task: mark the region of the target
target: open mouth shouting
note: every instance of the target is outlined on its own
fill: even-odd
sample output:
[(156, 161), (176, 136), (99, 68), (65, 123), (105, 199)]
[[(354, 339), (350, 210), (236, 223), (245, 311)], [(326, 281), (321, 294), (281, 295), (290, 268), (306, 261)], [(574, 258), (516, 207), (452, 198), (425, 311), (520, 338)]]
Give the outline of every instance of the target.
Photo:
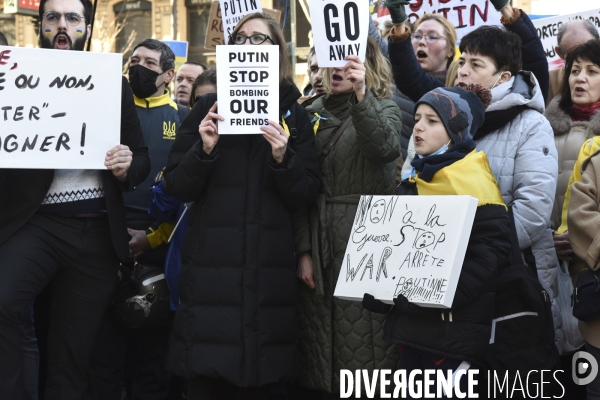
[(426, 52), (422, 50), (418, 50), (416, 54), (417, 60), (420, 62), (425, 61), (425, 60), (428, 56)]
[(53, 48), (58, 49), (64, 50), (71, 49), (72, 47), (72, 42), (70, 38), (67, 34), (63, 33), (58, 33), (55, 37), (53, 41)]
[(344, 80), (342, 76), (339, 74), (334, 72), (331, 77), (331, 82), (333, 87), (341, 85), (341, 84)]
[(415, 135), (414, 140), (415, 147), (422, 145), (424, 142), (424, 141), (420, 136), (416, 136)]
[(580, 96), (586, 93), (586, 90), (583, 88), (579, 86), (576, 86), (574, 91), (574, 95), (576, 96)]

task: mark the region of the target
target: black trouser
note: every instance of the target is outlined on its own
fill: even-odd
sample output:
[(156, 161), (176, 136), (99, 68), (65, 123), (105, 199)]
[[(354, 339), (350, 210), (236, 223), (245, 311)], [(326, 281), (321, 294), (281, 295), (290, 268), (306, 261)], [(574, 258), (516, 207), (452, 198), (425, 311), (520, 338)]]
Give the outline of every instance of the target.
[(187, 399), (192, 400), (283, 400), (287, 399), (287, 391), (284, 383), (278, 382), (259, 387), (241, 388), (220, 379), (216, 379), (205, 377), (198, 377), (188, 381), (188, 388)]
[(118, 262), (111, 240), (107, 217), (89, 218), (68, 218), (36, 214), (0, 247), (0, 399), (21, 400), (23, 394), (22, 369), (21, 322), (23, 314), (40, 291), (52, 281), (52, 302), (50, 310), (50, 328), (48, 338), (48, 375), (44, 400), (77, 400), (81, 398), (87, 386), (88, 363), (99, 324), (115, 285)]
[[(105, 316), (101, 325), (94, 349), (90, 365), (90, 381), (89, 392), (85, 400), (120, 400), (122, 396), (122, 389), (126, 386), (125, 377), (125, 365), (130, 364), (132, 379), (131, 400), (170, 400), (169, 385), (170, 381), (165, 366), (165, 362), (171, 326), (157, 328), (139, 329), (130, 329), (118, 321), (114, 315), (114, 311), (111, 306)], [(127, 364), (128, 356), (132, 362)]]

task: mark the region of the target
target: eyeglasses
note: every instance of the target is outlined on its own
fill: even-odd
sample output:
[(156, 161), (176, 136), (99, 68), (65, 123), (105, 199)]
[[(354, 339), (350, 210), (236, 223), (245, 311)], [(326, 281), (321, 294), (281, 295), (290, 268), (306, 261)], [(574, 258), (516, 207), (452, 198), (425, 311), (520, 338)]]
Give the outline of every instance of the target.
[(45, 22), (51, 25), (56, 25), (60, 20), (63, 15), (64, 15), (66, 23), (71, 26), (77, 26), (82, 20), (86, 21), (82, 16), (76, 13), (72, 12), (62, 14), (52, 11), (44, 13), (43, 17)]
[(444, 39), (446, 38), (438, 36), (434, 34), (428, 34), (424, 35), (418, 32), (411, 34), (412, 41), (416, 42), (420, 42), (424, 36), (425, 38), (427, 43), (435, 43), (439, 40), (442, 39), (446, 40)]
[(231, 41), (236, 45), (241, 45), (245, 44), (247, 39), (250, 39), (250, 44), (255, 45), (259, 45), (263, 43), (268, 40), (273, 44), (274, 44), (273, 40), (271, 39), (269, 35), (263, 34), (256, 34), (251, 36), (247, 36), (243, 34), (236, 34), (235, 36), (231, 35)]

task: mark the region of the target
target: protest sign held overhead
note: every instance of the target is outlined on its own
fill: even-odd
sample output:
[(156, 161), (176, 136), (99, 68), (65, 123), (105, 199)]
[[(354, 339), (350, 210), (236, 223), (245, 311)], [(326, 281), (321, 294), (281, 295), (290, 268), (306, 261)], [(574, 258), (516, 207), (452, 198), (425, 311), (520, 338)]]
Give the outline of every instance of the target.
[(600, 34), (600, 9), (597, 9), (588, 11), (553, 17), (534, 20), (532, 21), (535, 28), (544, 48), (550, 69), (555, 69), (563, 67), (563, 61), (555, 51), (555, 47), (558, 46), (558, 42), (557, 38), (559, 28), (564, 24), (572, 20), (578, 20), (589, 19), (596, 27)]
[(219, 0), (221, 12), (222, 21), (225, 39), (229, 37), (237, 24), (245, 15), (263, 11), (260, 0)]
[(217, 80), (218, 113), (225, 119), (218, 123), (219, 134), (264, 134), (260, 127), (268, 124), (268, 120), (279, 121), (279, 46), (233, 45), (217, 46), (216, 51), (218, 69)]
[[(211, 50), (215, 50), (217, 45), (224, 45), (228, 43), (228, 36), (225, 35), (225, 30), (223, 26), (221, 7), (219, 1), (213, 1), (211, 5), (205, 38), (204, 48)], [(279, 24), (281, 21), (281, 10), (263, 9), (263, 12), (268, 14), (274, 18)]]
[(310, 11), (316, 55), (319, 67), (343, 67), (348, 62), (343, 59), (349, 55), (358, 55), (362, 62), (365, 58), (369, 19), (369, 0), (309, 0)]
[(105, 169), (104, 160), (107, 150), (120, 143), (121, 91), (122, 82), (121, 71), (121, 54), (97, 53), (6, 47), (0, 47), (0, 168), (96, 169)]
[(347, 300), (362, 301), (364, 293), (369, 293), (381, 301), (392, 304), (394, 298), (402, 294), (411, 302), (424, 307), (451, 308), (461, 270), (478, 202), (476, 198), (469, 196), (361, 196), (335, 290), (334, 296)]
[(442, 15), (452, 23), (456, 29), (458, 40), (470, 32), (479, 27), (485, 25), (500, 25), (501, 13), (496, 10), (489, 0), (413, 0), (406, 8), (406, 13), (411, 23), (414, 23), (426, 13), (436, 13)]

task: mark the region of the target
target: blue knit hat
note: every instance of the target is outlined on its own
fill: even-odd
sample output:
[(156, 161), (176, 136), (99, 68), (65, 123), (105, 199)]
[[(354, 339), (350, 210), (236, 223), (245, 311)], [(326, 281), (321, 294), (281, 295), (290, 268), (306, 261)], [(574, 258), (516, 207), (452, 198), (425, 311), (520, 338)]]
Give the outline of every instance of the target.
[(459, 142), (468, 138), (472, 139), (476, 132), (483, 123), (485, 115), (485, 111), (491, 99), (491, 92), (486, 88), (480, 85), (466, 85), (462, 85), (449, 88), (437, 88), (427, 93), (415, 104), (414, 114), (420, 104), (427, 104), (438, 114), (448, 134), (454, 143)]

